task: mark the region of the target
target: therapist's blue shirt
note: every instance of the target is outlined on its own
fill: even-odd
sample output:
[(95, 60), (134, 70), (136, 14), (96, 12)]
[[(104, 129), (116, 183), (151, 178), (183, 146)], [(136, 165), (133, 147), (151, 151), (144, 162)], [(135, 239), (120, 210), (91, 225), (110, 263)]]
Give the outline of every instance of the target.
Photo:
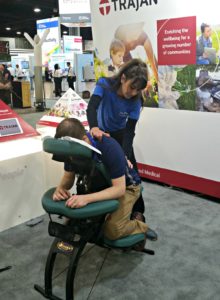
[(105, 131), (109, 132), (113, 132), (122, 129), (126, 127), (126, 123), (128, 118), (138, 120), (140, 115), (141, 107), (141, 99), (126, 99), (118, 96), (116, 92), (112, 90), (108, 81), (106, 78), (100, 78), (98, 81), (93, 94), (98, 96), (102, 99), (97, 111), (98, 124), (99, 128)]

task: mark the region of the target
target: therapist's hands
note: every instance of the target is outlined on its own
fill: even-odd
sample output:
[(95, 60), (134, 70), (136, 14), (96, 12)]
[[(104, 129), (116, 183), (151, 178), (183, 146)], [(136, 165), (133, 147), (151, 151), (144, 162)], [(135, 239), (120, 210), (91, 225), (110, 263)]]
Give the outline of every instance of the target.
[(54, 201), (58, 201), (67, 199), (71, 197), (71, 193), (67, 190), (63, 188), (59, 187), (57, 187), (54, 193), (52, 198), (53, 198)]
[(133, 169), (133, 165), (130, 160), (127, 159), (127, 163), (129, 168), (132, 169)]
[(93, 127), (90, 131), (90, 132), (92, 136), (93, 137), (99, 140), (101, 140), (103, 136), (110, 137), (110, 134), (106, 133), (98, 128), (99, 127)]

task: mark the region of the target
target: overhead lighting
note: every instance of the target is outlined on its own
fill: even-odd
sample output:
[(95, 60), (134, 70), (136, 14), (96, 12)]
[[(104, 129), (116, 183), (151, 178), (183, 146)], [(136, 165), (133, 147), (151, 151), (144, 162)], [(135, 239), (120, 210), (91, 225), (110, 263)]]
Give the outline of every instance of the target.
[(16, 34), (20, 35), (22, 33), (19, 31), (17, 31)]
[(34, 12), (38, 13), (42, 11), (41, 10), (40, 8), (34, 8)]
[(9, 31), (12, 29), (10, 27), (6, 27), (6, 30)]
[(67, 31), (63, 31), (63, 34), (67, 34), (68, 32)]

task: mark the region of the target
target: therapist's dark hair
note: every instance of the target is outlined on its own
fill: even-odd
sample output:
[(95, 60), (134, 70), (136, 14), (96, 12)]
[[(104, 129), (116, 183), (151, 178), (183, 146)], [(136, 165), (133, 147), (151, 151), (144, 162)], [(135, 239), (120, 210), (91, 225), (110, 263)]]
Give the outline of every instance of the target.
[(78, 119), (74, 118), (68, 118), (66, 119), (65, 119), (57, 126), (56, 131), (55, 138), (60, 138), (65, 136), (69, 136), (78, 139), (82, 139), (85, 134), (86, 136), (86, 131), (84, 127), (80, 121)]
[(125, 76), (126, 80), (131, 80), (131, 84), (133, 88), (137, 88), (136, 89), (141, 91), (142, 90), (146, 87), (148, 79), (148, 69), (146, 63), (139, 59), (131, 59), (131, 60), (123, 65), (119, 70), (117, 74), (111, 77), (107, 78), (109, 80), (111, 87), (114, 91), (116, 91), (120, 88), (121, 84), (121, 79), (123, 75)]

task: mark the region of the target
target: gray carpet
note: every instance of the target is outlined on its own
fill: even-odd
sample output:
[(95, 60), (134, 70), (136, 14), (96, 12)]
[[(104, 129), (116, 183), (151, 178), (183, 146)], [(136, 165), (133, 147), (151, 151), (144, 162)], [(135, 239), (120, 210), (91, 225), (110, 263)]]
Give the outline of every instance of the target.
[[(146, 182), (144, 186), (144, 196), (146, 203), (146, 213), (147, 221), (151, 227), (157, 230), (159, 237), (158, 242), (148, 242), (147, 246), (155, 251), (155, 256), (151, 256), (138, 252), (124, 253), (113, 250), (109, 251), (89, 244), (86, 248), (85, 254), (81, 259), (76, 278), (75, 295), (75, 300), (86, 300), (96, 276), (105, 256), (107, 257), (89, 299), (94, 300), (102, 299), (111, 300), (133, 300), (137, 299), (150, 300), (220, 300), (220, 271), (219, 267), (220, 255), (219, 231), (220, 225), (220, 205), (202, 198), (169, 188)], [(0, 233), (0, 267), (11, 265), (13, 269), (0, 273), (0, 299), (9, 300), (37, 300), (44, 299), (32, 288), (35, 283), (43, 284), (44, 266), (50, 244), (52, 240), (47, 233), (48, 218), (44, 215), (44, 221), (34, 227), (29, 227), (24, 224)], [(54, 274), (54, 289), (58, 296), (64, 297), (65, 281), (65, 271), (67, 264), (67, 257), (60, 256), (57, 262)]]

